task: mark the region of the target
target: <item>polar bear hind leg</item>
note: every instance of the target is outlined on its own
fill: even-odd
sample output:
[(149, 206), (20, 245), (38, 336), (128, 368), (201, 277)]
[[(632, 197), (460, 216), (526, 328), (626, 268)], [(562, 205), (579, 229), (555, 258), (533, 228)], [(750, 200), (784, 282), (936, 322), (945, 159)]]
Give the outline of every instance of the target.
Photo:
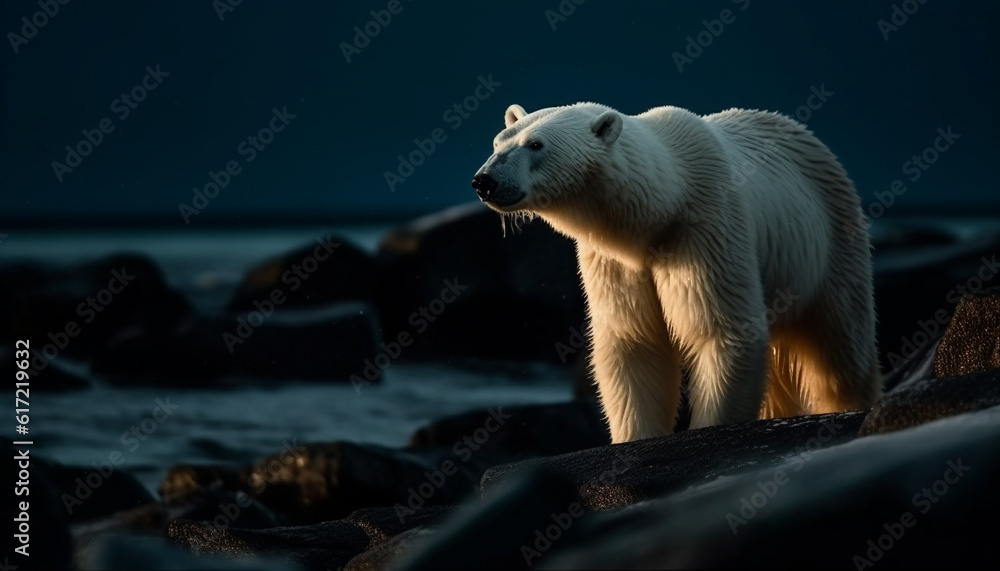
[(843, 295), (845, 291), (850, 292), (867, 291), (857, 283), (852, 291), (831, 285), (815, 299), (809, 310), (803, 313), (794, 326), (776, 332), (772, 346), (772, 365), (765, 401), (761, 411), (761, 418), (787, 417), (805, 413), (814, 414), (871, 408), (881, 393), (881, 378), (874, 342), (874, 323), (870, 320), (869, 311), (857, 295)]

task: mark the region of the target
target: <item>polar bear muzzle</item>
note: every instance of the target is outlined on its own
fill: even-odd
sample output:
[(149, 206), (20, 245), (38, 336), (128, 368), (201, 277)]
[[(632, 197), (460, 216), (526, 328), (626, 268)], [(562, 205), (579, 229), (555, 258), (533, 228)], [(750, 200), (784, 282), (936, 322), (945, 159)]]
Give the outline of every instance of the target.
[(500, 207), (508, 206), (519, 202), (526, 194), (507, 186), (501, 186), (498, 181), (488, 174), (476, 174), (473, 179), (472, 185), (482, 202)]
[(527, 195), (511, 184), (505, 184), (497, 180), (489, 171), (490, 165), (506, 162), (502, 159), (494, 161), (492, 157), (476, 174), (471, 183), (481, 201), (490, 206), (501, 208), (513, 205), (521, 201)]

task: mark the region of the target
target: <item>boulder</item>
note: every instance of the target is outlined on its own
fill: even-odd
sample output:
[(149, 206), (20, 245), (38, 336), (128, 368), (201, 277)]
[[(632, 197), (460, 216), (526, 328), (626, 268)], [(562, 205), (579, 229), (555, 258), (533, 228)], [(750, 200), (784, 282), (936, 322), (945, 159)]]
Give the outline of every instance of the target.
[(120, 254), (66, 268), (52, 268), (22, 263), (0, 267), (0, 338), (6, 342), (16, 339), (31, 339), (33, 359), (50, 360), (56, 355), (85, 360), (99, 346), (116, 333), (133, 326), (155, 331), (168, 330), (193, 312), (185, 298), (169, 286), (158, 266), (147, 257), (139, 254)]
[(233, 558), (273, 558), (292, 562), (307, 570), (323, 571), (341, 567), (358, 554), (385, 543), (398, 534), (415, 527), (425, 528), (435, 525), (452, 512), (452, 508), (441, 507), (421, 510), (405, 523), (399, 519), (394, 508), (367, 509), (356, 512), (341, 520), (323, 522), (312, 525), (253, 530), (215, 527), (202, 522), (176, 520), (170, 524), (167, 534), (175, 542), (187, 548), (196, 556), (223, 555)]
[[(381, 269), (379, 303), (387, 340), (406, 332), (415, 338), (409, 357), (460, 356), (559, 360), (556, 345), (571, 336), (571, 328), (580, 328), (584, 320), (584, 305), (573, 244), (538, 219), (504, 233), (499, 215), (477, 203), (458, 206), (417, 220), (384, 236), (377, 257)], [(471, 331), (482, 331), (488, 323), (488, 337), (470, 335)]]
[(1000, 287), (973, 294), (968, 294), (962, 297), (958, 304), (937, 350), (934, 366), (935, 376), (954, 376), (967, 375), (978, 372), (1000, 369)]
[(310, 523), (335, 519), (361, 508), (375, 506), (392, 506), (399, 509), (404, 518), (429, 506), (461, 504), (477, 497), (480, 477), (490, 466), (550, 454), (557, 454), (608, 443), (607, 431), (593, 402), (574, 401), (560, 404), (505, 407), (469, 412), (438, 420), (415, 432), (408, 447), (400, 449), (374, 445), (342, 442), (291, 446), (246, 468), (176, 466), (169, 471), (161, 487), (161, 495), (170, 503), (217, 488), (244, 492), (294, 523)]
[(897, 431), (947, 417), (1000, 405), (1000, 368), (959, 377), (918, 379), (902, 384), (886, 394), (879, 400), (865, 419), (859, 431), (859, 436)]
[[(580, 399), (558, 404), (526, 405), (515, 407), (498, 407), (497, 411), (504, 421), (503, 429), (495, 432), (480, 445), (483, 452), (496, 453), (511, 457), (524, 456), (547, 456), (610, 444), (608, 428), (596, 400)], [(414, 448), (437, 447), (451, 448), (477, 430), (484, 430), (484, 422), (491, 417), (490, 410), (478, 410), (442, 418), (420, 428), (411, 435), (409, 445)]]
[[(151, 330), (139, 328), (121, 332), (103, 347), (92, 363), (92, 372), (115, 384), (201, 385), (221, 378), (349, 381), (351, 375), (364, 375), (365, 359), (371, 359), (379, 350), (375, 319), (370, 308), (361, 304), (341, 304), (306, 310), (287, 310), (266, 315), (258, 311), (216, 318), (200, 317), (187, 320), (171, 330)], [(364, 380), (371, 382), (379, 381), (381, 370), (374, 368)]]
[(45, 472), (47, 481), (54, 487), (47, 491), (59, 500), (68, 521), (74, 523), (104, 517), (119, 511), (134, 508), (155, 501), (149, 491), (130, 473), (120, 469), (116, 469), (106, 460), (91, 467), (66, 466), (36, 458), (32, 458), (32, 472)]
[(899, 430), (948, 416), (984, 409), (1000, 403), (1000, 299), (1000, 287), (963, 295), (946, 328), (934, 336), (902, 365), (884, 378), (886, 392), (865, 420), (859, 434), (872, 434)]
[(525, 552), (539, 542), (563, 541), (577, 533), (576, 519), (583, 515), (584, 509), (575, 498), (572, 484), (560, 474), (544, 466), (537, 466), (522, 473), (481, 504), (459, 512), (440, 530), (413, 546), (411, 551), (402, 555), (398, 569), (414, 570), (467, 569), (525, 569), (530, 567), (530, 556), (526, 563)]
[(359, 554), (353, 558), (344, 566), (343, 571), (380, 571), (395, 568), (403, 558), (413, 551), (414, 546), (427, 541), (437, 533), (437, 529), (428, 527), (415, 527), (393, 537), (387, 541)]
[(248, 271), (229, 305), (229, 311), (240, 312), (255, 310), (255, 305), (269, 301), (275, 296), (283, 301), (277, 304), (279, 310), (306, 307), (312, 307), (347, 301), (373, 301), (378, 287), (378, 277), (375, 260), (365, 252), (342, 238), (330, 235), (326, 235), (280, 256), (261, 262)]
[[(863, 438), (818, 452), (798, 473), (790, 463), (701, 485), (678, 494), (610, 514), (593, 514), (590, 519), (581, 519), (576, 536), (554, 543), (533, 566), (545, 569), (642, 568), (726, 568), (730, 567), (795, 568), (837, 567), (857, 569), (911, 567), (963, 568), (995, 566), (995, 531), (989, 523), (1000, 508), (1000, 497), (993, 491), (1000, 472), (1000, 457), (995, 453), (1000, 431), (1000, 408), (947, 418), (906, 430)], [(480, 545), (470, 542), (463, 549), (474, 553)]]
[(800, 465), (806, 464), (818, 449), (846, 442), (854, 438), (866, 412), (847, 412), (787, 418), (758, 420), (738, 424), (683, 431), (670, 436), (594, 448), (556, 456), (497, 466), (487, 470), (481, 481), (482, 496), (489, 497), (503, 484), (515, 478), (526, 469), (544, 466), (564, 476), (573, 490), (575, 499), (588, 509), (606, 509), (626, 506), (673, 492), (727, 475), (782, 462), (790, 459)]
[[(902, 226), (897, 222), (886, 219), (881, 237), (874, 240), (875, 297), (878, 314), (878, 341), (883, 369), (889, 371), (897, 368), (917, 351), (931, 344), (946, 326), (956, 304), (965, 293), (977, 291), (996, 279), (997, 253), (1000, 248), (1000, 235), (995, 231), (980, 231), (964, 237), (950, 230), (951, 240), (922, 240), (926, 232), (941, 233), (944, 229), (918, 225)], [(883, 248), (887, 240), (896, 243), (897, 247)], [(897, 246), (906, 243), (907, 248)]]

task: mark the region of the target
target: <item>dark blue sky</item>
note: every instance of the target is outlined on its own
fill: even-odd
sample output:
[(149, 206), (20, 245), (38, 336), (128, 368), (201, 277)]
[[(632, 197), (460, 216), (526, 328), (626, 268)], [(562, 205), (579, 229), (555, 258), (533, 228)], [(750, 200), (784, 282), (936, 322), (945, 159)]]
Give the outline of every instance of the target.
[[(841, 157), (867, 204), (899, 178), (908, 185), (893, 207), (899, 211), (921, 208), (973, 209), (1000, 206), (996, 180), (998, 141), (998, 2), (848, 0), (835, 2), (747, 1), (632, 2), (587, 0), (553, 28), (548, 10), (559, 11), (559, 1), (399, 2), (401, 10), (347, 63), (343, 49), (389, 0), (336, 2), (244, 1), (220, 20), (210, 0), (180, 2), (69, 2), (23, 43), (13, 38), (40, 9), (36, 1), (5, 1), (2, 8), (2, 132), (0, 220), (60, 219), (129, 221), (152, 217), (183, 222), (177, 208), (233, 161), (229, 185), (190, 221), (194, 226), (237, 216), (244, 219), (304, 216), (348, 220), (423, 213), (475, 198), (468, 181), (489, 152), (507, 105), (520, 102), (527, 110), (591, 99), (633, 114), (667, 103), (705, 114), (733, 107), (762, 108), (794, 114), (809, 101), (819, 108), (799, 115)], [(427, 139), (440, 128), (434, 151), (391, 191), (384, 172), (398, 172), (398, 157), (416, 150), (414, 139)], [(938, 129), (950, 127), (961, 137), (915, 180), (905, 162), (934, 144)], [(72, 172), (54, 173), (52, 161), (66, 162), (66, 145), (75, 146), (104, 121), (108, 132)], [(689, 37), (709, 38), (703, 19), (718, 33), (680, 72), (672, 54), (686, 50)], [(260, 151), (246, 140), (270, 124), (275, 108), (295, 115), (273, 124), (283, 129)], [(915, 10), (897, 30), (880, 31), (878, 20), (892, 21), (895, 6)], [(153, 88), (140, 103), (117, 101), (145, 80)], [(468, 98), (472, 112), (445, 112)], [(493, 79), (492, 90), (479, 88), (480, 77)], [(815, 87), (833, 95), (809, 99)], [(166, 75), (145, 77), (157, 64)]]

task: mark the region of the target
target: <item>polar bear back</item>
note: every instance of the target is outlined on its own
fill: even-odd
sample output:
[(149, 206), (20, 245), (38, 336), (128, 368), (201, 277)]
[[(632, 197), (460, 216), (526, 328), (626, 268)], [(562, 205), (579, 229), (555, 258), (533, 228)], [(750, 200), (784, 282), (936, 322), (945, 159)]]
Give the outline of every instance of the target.
[(731, 191), (734, 202), (749, 216), (765, 291), (769, 297), (783, 290), (809, 300), (826, 280), (831, 255), (838, 246), (836, 234), (852, 220), (858, 207), (857, 195), (833, 154), (801, 124), (782, 115), (752, 110), (730, 110), (704, 117), (716, 136), (733, 169)]

